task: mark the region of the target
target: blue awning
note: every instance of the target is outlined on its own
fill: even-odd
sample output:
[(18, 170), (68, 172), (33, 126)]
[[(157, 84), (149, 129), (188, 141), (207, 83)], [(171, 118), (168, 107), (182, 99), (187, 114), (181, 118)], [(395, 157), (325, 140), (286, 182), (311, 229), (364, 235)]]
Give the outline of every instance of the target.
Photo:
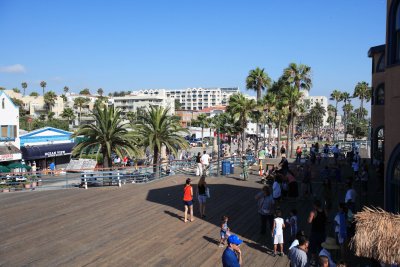
[(64, 143), (60, 144), (56, 144), (37, 146), (27, 146), (21, 147), (22, 157), (25, 160), (32, 160), (46, 158), (50, 158), (62, 156), (66, 155), (70, 155), (74, 146), (75, 146), (75, 143)]

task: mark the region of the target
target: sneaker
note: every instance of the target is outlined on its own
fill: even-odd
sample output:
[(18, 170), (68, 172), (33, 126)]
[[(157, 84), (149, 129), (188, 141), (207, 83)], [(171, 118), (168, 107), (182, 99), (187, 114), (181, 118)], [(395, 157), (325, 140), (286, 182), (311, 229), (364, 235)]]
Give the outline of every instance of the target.
[(278, 254), (281, 256), (283, 256), (286, 255), (282, 252)]
[(225, 246), (223, 244), (219, 244), (220, 249), (221, 248)]

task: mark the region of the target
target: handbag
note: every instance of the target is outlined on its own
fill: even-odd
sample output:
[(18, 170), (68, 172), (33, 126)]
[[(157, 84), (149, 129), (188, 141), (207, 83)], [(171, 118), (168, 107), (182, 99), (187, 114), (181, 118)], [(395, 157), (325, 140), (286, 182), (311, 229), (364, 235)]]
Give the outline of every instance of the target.
[(210, 191), (208, 187), (206, 187), (205, 191), (207, 198), (210, 198)]

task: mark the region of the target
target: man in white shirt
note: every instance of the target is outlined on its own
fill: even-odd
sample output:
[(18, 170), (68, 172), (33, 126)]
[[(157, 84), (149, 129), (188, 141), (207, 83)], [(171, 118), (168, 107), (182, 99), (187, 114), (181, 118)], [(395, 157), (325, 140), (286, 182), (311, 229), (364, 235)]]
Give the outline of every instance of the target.
[(356, 192), (352, 187), (352, 183), (350, 182), (348, 183), (347, 184), (347, 189), (345, 197), (345, 202), (350, 210), (354, 213), (356, 198)]
[(201, 158), (201, 162), (203, 169), (203, 173), (206, 174), (207, 169), (208, 169), (210, 157), (205, 150), (204, 152), (203, 150), (203, 154)]

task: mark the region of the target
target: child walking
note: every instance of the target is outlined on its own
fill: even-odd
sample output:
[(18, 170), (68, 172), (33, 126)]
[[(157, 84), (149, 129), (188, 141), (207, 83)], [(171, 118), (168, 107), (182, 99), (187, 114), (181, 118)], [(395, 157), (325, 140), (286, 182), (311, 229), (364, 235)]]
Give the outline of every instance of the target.
[(222, 216), (221, 225), (220, 234), (220, 238), (219, 247), (224, 247), (224, 245), (226, 241), (230, 234), (229, 232), (230, 230), (227, 223), (228, 223), (228, 217), (226, 216)]
[(285, 224), (283, 218), (281, 218), (281, 212), (282, 211), (278, 210), (276, 212), (276, 218), (274, 219), (273, 226), (272, 235), (274, 242), (274, 254), (272, 255), (276, 256), (277, 252), (277, 247), (279, 243), (280, 248), (280, 252), (279, 255), (282, 256), (284, 255), (283, 250), (283, 242), (284, 244), (283, 237), (283, 228), (285, 228)]

